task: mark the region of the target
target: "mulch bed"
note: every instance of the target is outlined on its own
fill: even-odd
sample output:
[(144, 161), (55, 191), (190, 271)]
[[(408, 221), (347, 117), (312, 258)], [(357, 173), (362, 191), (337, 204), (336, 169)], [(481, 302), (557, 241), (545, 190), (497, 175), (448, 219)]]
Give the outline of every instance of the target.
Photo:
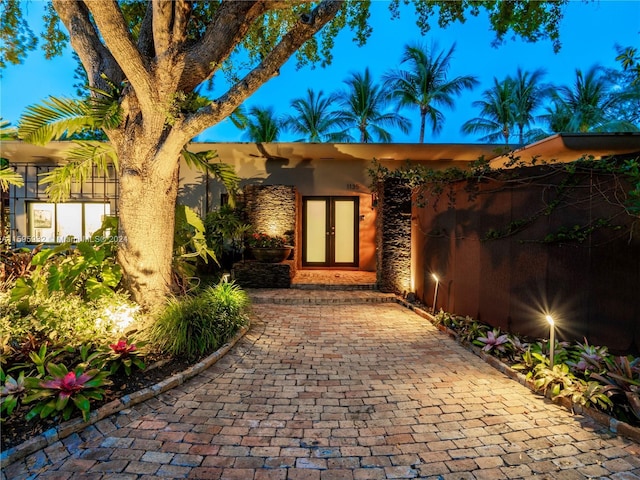
[[(122, 370), (108, 378), (114, 383), (106, 387), (106, 394), (103, 401), (92, 401), (92, 411), (109, 402), (129, 394), (151, 386), (184, 370), (193, 364), (197, 363), (200, 359), (192, 361), (179, 358), (155, 358), (146, 370), (133, 369), (130, 376), (126, 376)], [(20, 444), (40, 434), (62, 422), (62, 418), (53, 416), (44, 419), (36, 418), (26, 423), (24, 417), (34, 404), (21, 406), (15, 410), (11, 416), (0, 424), (1, 449), (4, 451)], [(76, 417), (82, 416), (78, 410)]]

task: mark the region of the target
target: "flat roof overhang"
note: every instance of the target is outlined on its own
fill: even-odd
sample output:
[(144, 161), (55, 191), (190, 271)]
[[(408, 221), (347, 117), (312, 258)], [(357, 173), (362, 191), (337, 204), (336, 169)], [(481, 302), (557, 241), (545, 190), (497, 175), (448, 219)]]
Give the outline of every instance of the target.
[[(229, 161), (236, 158), (250, 158), (304, 160), (304, 159), (345, 161), (350, 160), (365, 160), (369, 161), (374, 159), (388, 161), (431, 161), (472, 162), (483, 156), (487, 159), (495, 158), (499, 153), (501, 147), (497, 145), (471, 144), (413, 144), (407, 143), (397, 144), (365, 144), (347, 143), (343, 144), (327, 143), (279, 142), (274, 143), (194, 142), (189, 144), (188, 149), (196, 153), (208, 150), (215, 150), (222, 161)], [(66, 155), (66, 150), (73, 146), (72, 142), (51, 142), (45, 146), (38, 146), (19, 141), (1, 141), (0, 146), (0, 155), (16, 163), (49, 163), (63, 161)]]
[(489, 163), (492, 168), (506, 168), (513, 157), (517, 157), (526, 164), (530, 164), (533, 159), (566, 163), (580, 159), (583, 155), (591, 155), (598, 159), (609, 156), (627, 154), (640, 153), (640, 132), (623, 132), (619, 133), (564, 133), (556, 134), (539, 141), (515, 150), (507, 154), (493, 158)]

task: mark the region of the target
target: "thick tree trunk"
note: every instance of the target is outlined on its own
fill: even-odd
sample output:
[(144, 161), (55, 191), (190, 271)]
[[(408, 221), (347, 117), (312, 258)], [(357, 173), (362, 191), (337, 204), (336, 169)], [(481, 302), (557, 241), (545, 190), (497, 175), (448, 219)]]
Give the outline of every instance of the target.
[(176, 159), (174, 170), (164, 178), (152, 168), (139, 172), (131, 170), (122, 170), (120, 177), (119, 206), (119, 229), (120, 243), (118, 251), (118, 260), (123, 270), (123, 279), (134, 300), (148, 310), (163, 304), (172, 286), (172, 257), (174, 234), (175, 208), (178, 186), (178, 163)]

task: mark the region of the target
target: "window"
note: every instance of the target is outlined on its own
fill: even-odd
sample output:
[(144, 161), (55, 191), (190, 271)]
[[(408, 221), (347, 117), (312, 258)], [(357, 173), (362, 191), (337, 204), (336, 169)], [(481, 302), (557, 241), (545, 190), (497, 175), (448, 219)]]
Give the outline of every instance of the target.
[(105, 217), (110, 214), (110, 203), (83, 203), (79, 202), (61, 203), (29, 202), (27, 206), (28, 210), (28, 233), (27, 238), (18, 238), (18, 242), (33, 243), (60, 243), (70, 240), (74, 242), (88, 240), (95, 231), (99, 229)]

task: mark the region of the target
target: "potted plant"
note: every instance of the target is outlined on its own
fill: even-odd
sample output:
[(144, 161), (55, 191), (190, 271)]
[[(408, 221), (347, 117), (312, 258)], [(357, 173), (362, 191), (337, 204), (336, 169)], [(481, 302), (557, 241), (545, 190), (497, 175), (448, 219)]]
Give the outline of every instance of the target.
[(256, 260), (266, 263), (279, 263), (287, 259), (291, 252), (293, 247), (287, 244), (287, 239), (282, 236), (272, 236), (265, 233), (252, 233), (247, 239), (247, 245)]

